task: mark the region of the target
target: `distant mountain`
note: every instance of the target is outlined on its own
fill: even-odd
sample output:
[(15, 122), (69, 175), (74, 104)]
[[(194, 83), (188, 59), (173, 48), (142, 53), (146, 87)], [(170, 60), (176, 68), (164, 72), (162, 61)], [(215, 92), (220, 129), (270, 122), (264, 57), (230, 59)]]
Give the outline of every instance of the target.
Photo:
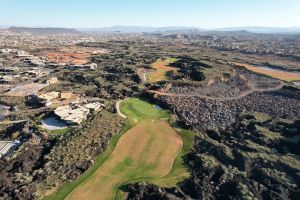
[(11, 27), (7, 30), (17, 33), (20, 33), (27, 32), (35, 34), (80, 34), (81, 32), (77, 31), (79, 30), (64, 28), (40, 28), (22, 27)]
[(300, 27), (285, 27), (287, 28), (279, 27), (265, 27), (253, 26), (249, 26), (247, 27), (228, 27), (224, 28), (214, 29), (216, 31), (246, 31), (254, 33), (281, 33), (288, 34), (286, 33), (295, 34), (299, 34), (300, 32)]
[(231, 27), (212, 29), (204, 29), (196, 27), (173, 26), (167, 27), (160, 27), (138, 26), (116, 26), (97, 28), (56, 28), (34, 27), (12, 27), (8, 28), (7, 26), (1, 26), (0, 24), (0, 29), (4, 29), (9, 28), (7, 29), (13, 32), (28, 32), (38, 34), (74, 34), (87, 33), (91, 34), (108, 33), (163, 33), (194, 32), (229, 32), (227, 33), (234, 32), (241, 32), (246, 31), (250, 33), (255, 33), (278, 34), (300, 34), (300, 27), (289, 27), (285, 28), (279, 27), (261, 27), (257, 26), (237, 27)]
[(11, 26), (5, 25), (0, 25), (0, 29), (6, 29), (10, 27)]
[(138, 26), (111, 26), (113, 27), (94, 28), (82, 28), (76, 29), (82, 32), (91, 33), (110, 33), (114, 32), (127, 33), (151, 33), (158, 32), (177, 31), (198, 31), (201, 29), (194, 27), (158, 27)]
[(89, 33), (110, 33), (114, 32), (127, 33), (151, 33), (160, 32), (193, 31), (201, 31), (199, 32), (208, 31), (217, 31), (228, 32), (245, 31), (253, 33), (282, 33), (286, 34), (290, 33), (292, 34), (296, 34), (300, 33), (300, 27), (290, 27), (286, 28), (276, 27), (261, 27), (257, 26), (239, 27), (230, 27), (214, 29), (204, 29), (196, 27), (185, 27), (181, 26), (175, 27), (177, 26), (171, 27), (173, 26), (167, 27), (158, 27), (138, 26), (111, 26), (113, 27), (93, 28), (82, 28), (76, 29), (82, 32)]

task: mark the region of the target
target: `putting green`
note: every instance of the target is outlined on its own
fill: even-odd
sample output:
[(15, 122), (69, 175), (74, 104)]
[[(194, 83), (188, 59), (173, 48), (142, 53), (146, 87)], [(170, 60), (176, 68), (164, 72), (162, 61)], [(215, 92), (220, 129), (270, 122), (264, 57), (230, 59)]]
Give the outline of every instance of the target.
[(122, 100), (120, 107), (120, 111), (127, 116), (130, 123), (132, 125), (136, 124), (138, 121), (146, 119), (167, 119), (171, 116), (169, 112), (149, 103), (143, 100), (135, 98), (130, 98), (123, 101)]

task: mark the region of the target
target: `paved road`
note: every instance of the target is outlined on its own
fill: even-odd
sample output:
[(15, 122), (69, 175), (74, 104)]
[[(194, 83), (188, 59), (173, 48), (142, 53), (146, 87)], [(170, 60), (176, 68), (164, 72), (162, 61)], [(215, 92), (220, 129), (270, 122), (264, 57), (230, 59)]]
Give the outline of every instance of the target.
[(20, 123), (28, 121), (29, 120), (17, 120), (15, 121), (6, 121), (0, 122), (0, 125), (2, 125), (15, 124)]
[(121, 113), (120, 108), (120, 103), (126, 99), (122, 100), (121, 100), (116, 103), (116, 108), (117, 112), (121, 117), (126, 119), (127, 117), (123, 114)]
[(161, 92), (153, 90), (148, 90), (149, 93), (153, 93), (158, 95), (176, 97), (198, 97), (211, 100), (230, 100), (239, 99), (251, 94), (258, 91), (259, 92), (276, 91), (282, 89), (282, 87), (285, 85), (281, 82), (278, 86), (272, 88), (260, 89), (255, 87), (254, 85), (250, 84), (249, 85), (251, 89), (242, 93), (237, 96), (231, 97), (214, 97), (205, 95), (197, 94), (183, 94), (169, 93)]

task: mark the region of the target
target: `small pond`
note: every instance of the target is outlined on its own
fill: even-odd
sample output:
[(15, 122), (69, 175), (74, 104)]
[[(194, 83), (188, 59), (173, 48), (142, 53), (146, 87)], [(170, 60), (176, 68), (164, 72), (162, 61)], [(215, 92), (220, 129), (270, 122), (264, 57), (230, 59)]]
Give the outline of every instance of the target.
[(42, 124), (41, 126), (46, 129), (49, 130), (56, 130), (63, 129), (67, 128), (67, 124), (63, 121), (55, 117), (47, 117), (49, 118), (45, 118), (41, 120)]
[(163, 110), (162, 109), (159, 105), (154, 105), (155, 109), (159, 110)]
[(293, 85), (300, 86), (300, 81), (296, 81), (292, 83), (295, 84)]

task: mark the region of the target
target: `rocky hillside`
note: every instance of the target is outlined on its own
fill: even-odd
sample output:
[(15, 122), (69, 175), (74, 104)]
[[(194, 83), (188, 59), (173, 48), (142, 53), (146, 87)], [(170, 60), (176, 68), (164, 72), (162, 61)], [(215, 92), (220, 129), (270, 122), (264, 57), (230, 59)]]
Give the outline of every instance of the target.
[(185, 160), (191, 171), (191, 177), (176, 188), (162, 188), (153, 185), (137, 184), (132, 184), (127, 187), (127, 192), (129, 192), (127, 199), (216, 199), (222, 200), (227, 199), (299, 199), (300, 195), (299, 184), (300, 186), (300, 163), (298, 157), (300, 152), (298, 147), (300, 143), (299, 139), (300, 125), (300, 121), (290, 122), (283, 120), (274, 120), (267, 115), (259, 114), (254, 115), (246, 115), (230, 128), (224, 131), (209, 131), (203, 132), (194, 140), (194, 147)]

